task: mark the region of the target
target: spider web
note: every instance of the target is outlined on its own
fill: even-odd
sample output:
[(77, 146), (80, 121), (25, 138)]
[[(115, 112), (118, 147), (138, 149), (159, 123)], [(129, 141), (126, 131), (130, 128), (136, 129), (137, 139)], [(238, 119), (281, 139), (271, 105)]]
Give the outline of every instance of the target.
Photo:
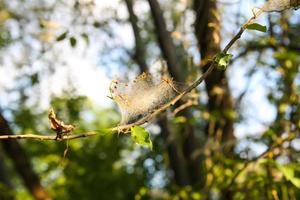
[(296, 8), (297, 6), (297, 4), (299, 4), (298, 0), (269, 0), (264, 6), (263, 10), (267, 12), (270, 12), (277, 11), (277, 12), (281, 11), (294, 7)]
[(131, 82), (127, 83), (116, 80), (112, 80), (110, 87), (110, 91), (112, 99), (116, 102), (120, 110), (122, 119), (121, 120), (121, 125), (124, 125), (136, 122), (138, 119), (145, 117), (150, 114), (155, 110), (174, 99), (175, 97), (183, 91), (185, 87), (184, 84), (179, 84), (172, 80), (172, 78), (166, 75), (156, 78), (150, 73), (142, 73)]

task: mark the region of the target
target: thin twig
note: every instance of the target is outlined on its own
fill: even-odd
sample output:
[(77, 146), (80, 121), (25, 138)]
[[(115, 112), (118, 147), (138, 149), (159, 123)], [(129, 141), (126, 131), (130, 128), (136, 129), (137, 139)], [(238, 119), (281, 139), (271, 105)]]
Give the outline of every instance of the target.
[(57, 138), (57, 135), (42, 135), (30, 134), (12, 135), (0, 135), (0, 140), (4, 140), (19, 139), (27, 139), (40, 140), (42, 141), (46, 140), (50, 140), (61, 141), (70, 140), (87, 137), (94, 136), (98, 133), (96, 132), (88, 132), (74, 135), (76, 134), (71, 134), (60, 137), (62, 138)]
[(187, 102), (181, 105), (173, 111), (172, 116), (174, 116), (174, 117), (180, 112), (184, 110), (189, 107), (198, 105), (198, 103), (192, 100), (188, 100)]
[(290, 133), (288, 137), (283, 139), (280, 138), (275, 144), (271, 145), (268, 149), (258, 156), (251, 160), (249, 160), (246, 162), (244, 164), (234, 175), (229, 183), (226, 187), (225, 190), (229, 188), (235, 182), (238, 177), (251, 163), (255, 162), (260, 159), (266, 156), (270, 153), (276, 148), (281, 146), (283, 143), (292, 141), (292, 140), (296, 138), (297, 134), (293, 133)]
[[(235, 107), (239, 109), (241, 105), (241, 103), (243, 100), (243, 99), (248, 92), (250, 88), (250, 86), (252, 82), (253, 76), (255, 73), (257, 69), (256, 66), (256, 62), (253, 67), (250, 70), (248, 74), (249, 77), (247, 81), (246, 86), (244, 90), (236, 99)], [(258, 55), (256, 60), (260, 61), (262, 54), (260, 54)]]

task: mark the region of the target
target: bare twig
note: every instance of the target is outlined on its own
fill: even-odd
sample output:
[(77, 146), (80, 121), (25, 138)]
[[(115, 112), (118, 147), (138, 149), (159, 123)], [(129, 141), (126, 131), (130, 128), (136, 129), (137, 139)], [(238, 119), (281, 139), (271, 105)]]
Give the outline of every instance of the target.
[(2, 135), (0, 136), (0, 140), (4, 140), (19, 139), (26, 139), (39, 140), (43, 141), (46, 140), (50, 140), (61, 141), (70, 140), (87, 137), (94, 136), (99, 132), (93, 131), (91, 132), (90, 132), (78, 134), (74, 135), (76, 134), (65, 135), (60, 138), (57, 137), (57, 135), (41, 135), (31, 134), (13, 135)]
[(188, 100), (187, 102), (183, 104), (178, 107), (173, 111), (172, 116), (175, 116), (180, 112), (184, 110), (189, 107), (198, 105), (198, 103), (193, 100)]
[(272, 145), (265, 151), (263, 153), (251, 160), (249, 160), (243, 164), (242, 168), (239, 169), (233, 176), (231, 180), (228, 185), (227, 185), (225, 189), (229, 188), (235, 182), (238, 177), (251, 163), (255, 162), (260, 159), (266, 156), (271, 153), (276, 148), (280, 147), (283, 143), (291, 141), (296, 138), (297, 134), (293, 133), (290, 133), (288, 137), (284, 138), (285, 139), (280, 138)]
[[(240, 109), (241, 103), (243, 100), (243, 99), (248, 92), (250, 88), (250, 86), (252, 82), (253, 76), (255, 73), (257, 69), (256, 66), (256, 62), (253, 67), (252, 65), (252, 70), (251, 68), (248, 74), (249, 77), (247, 81), (246, 86), (242, 93), (236, 98), (236, 102), (235, 104), (236, 108)], [(261, 58), (262, 54), (260, 54), (258, 55), (256, 60), (258, 60), (258, 62)]]

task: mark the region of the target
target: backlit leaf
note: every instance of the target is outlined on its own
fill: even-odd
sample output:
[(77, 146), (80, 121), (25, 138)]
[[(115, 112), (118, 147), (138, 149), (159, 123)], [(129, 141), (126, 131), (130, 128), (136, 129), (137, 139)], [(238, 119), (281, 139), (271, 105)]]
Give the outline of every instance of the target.
[(262, 32), (266, 32), (267, 31), (267, 27), (257, 23), (253, 23), (246, 26), (246, 28), (250, 30), (254, 30)]
[(224, 70), (226, 69), (229, 63), (233, 56), (232, 54), (219, 53), (215, 58), (215, 62), (217, 63), (219, 69)]
[(70, 43), (71, 47), (75, 48), (74, 47), (76, 46), (77, 40), (73, 37), (70, 38)]
[(67, 31), (63, 33), (56, 38), (56, 41), (61, 41), (65, 39), (68, 33), (68, 31)]
[(288, 180), (294, 185), (298, 188), (300, 188), (300, 177), (297, 177), (295, 172), (298, 170), (299, 166), (291, 164), (287, 165), (282, 165), (278, 164), (277, 166), (278, 168), (282, 173), (287, 180)]
[(150, 138), (149, 132), (144, 128), (140, 126), (135, 126), (131, 127), (131, 136), (134, 141), (138, 144), (146, 147), (152, 149), (152, 142)]

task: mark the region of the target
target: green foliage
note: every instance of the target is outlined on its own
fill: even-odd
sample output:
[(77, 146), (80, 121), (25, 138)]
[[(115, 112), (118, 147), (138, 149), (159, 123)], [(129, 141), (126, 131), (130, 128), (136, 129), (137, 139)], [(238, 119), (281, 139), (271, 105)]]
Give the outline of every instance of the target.
[(32, 85), (38, 84), (39, 82), (39, 77), (37, 73), (34, 73), (34, 74), (30, 76), (31, 84)]
[(67, 37), (68, 33), (68, 31), (67, 31), (63, 33), (56, 38), (56, 42), (57, 40), (58, 42), (63, 40)]
[(2, 27), (1, 26), (0, 24), (0, 48), (2, 48), (8, 45), (11, 41), (11, 37), (9, 32)]
[(75, 37), (70, 37), (70, 39), (69, 39), (71, 47), (75, 48), (74, 47), (76, 46), (77, 42), (77, 41)]
[(226, 70), (227, 67), (229, 63), (233, 56), (232, 54), (218, 53), (215, 58), (215, 62), (217, 63), (218, 68), (222, 70)]
[[(42, 143), (34, 141), (27, 141), (24, 145), (28, 154), (32, 156), (34, 169), (42, 175), (42, 179), (55, 199), (129, 199), (137, 193), (140, 186), (144, 185), (145, 176), (141, 174), (142, 166), (137, 166), (138, 170), (133, 171), (126, 167), (126, 159), (132, 159), (123, 154), (124, 150), (133, 148), (132, 144), (126, 135), (111, 134), (111, 130), (107, 128), (116, 125), (118, 119), (112, 109), (99, 109), (92, 107), (83, 96), (76, 97), (74, 95), (71, 99), (66, 97), (53, 98), (52, 104), (58, 111), (58, 115), (64, 118), (75, 122), (78, 127), (75, 134), (89, 131), (96, 130), (97, 136), (81, 140), (68, 141), (69, 148), (66, 158), (63, 158), (63, 153), (66, 148), (66, 142), (58, 143), (56, 142)], [(93, 120), (86, 121), (83, 114), (91, 110), (95, 111), (89, 114)], [(47, 130), (47, 124), (45, 124)], [(126, 188), (122, 187), (126, 185)]]
[(2, 183), (0, 183), (0, 199), (5, 199), (3, 200), (9, 199), (13, 199), (15, 195), (12, 189), (7, 187), (8, 186)]
[(83, 110), (87, 107), (87, 100), (85, 96), (76, 96), (72, 95), (72, 92), (66, 92), (65, 96), (57, 97), (53, 97), (51, 101), (51, 106), (56, 110), (57, 114), (67, 121), (72, 122), (74, 122), (80, 119), (80, 115)]
[(266, 32), (267, 31), (267, 27), (263, 25), (256, 23), (250, 23), (252, 24), (248, 24), (246, 27), (246, 29), (259, 31), (262, 32)]
[(300, 188), (300, 165), (298, 164), (293, 164), (283, 165), (277, 164), (278, 169), (283, 173), (284, 177), (288, 180), (294, 185), (298, 188)]
[(131, 129), (131, 136), (134, 141), (138, 144), (146, 147), (152, 149), (153, 145), (152, 146), (152, 141), (151, 141), (149, 132), (144, 128), (140, 126), (133, 126)]
[(87, 33), (82, 33), (81, 36), (85, 41), (88, 46), (90, 42), (89, 37)]

